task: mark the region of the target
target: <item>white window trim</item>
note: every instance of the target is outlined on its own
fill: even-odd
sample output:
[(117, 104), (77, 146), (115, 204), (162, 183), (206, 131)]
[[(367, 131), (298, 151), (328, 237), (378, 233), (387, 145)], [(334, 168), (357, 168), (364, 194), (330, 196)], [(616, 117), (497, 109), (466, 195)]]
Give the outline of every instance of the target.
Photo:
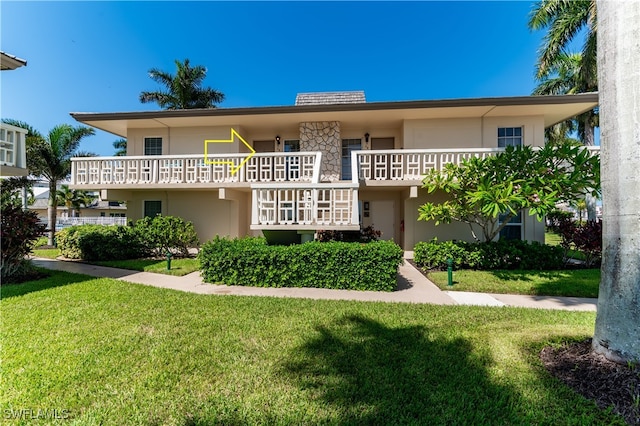
[(144, 136), (143, 139), (142, 151), (142, 155), (153, 155), (151, 154), (146, 154), (146, 140), (149, 139), (160, 139), (161, 141), (161, 153), (157, 155), (164, 155), (165, 150), (164, 147), (165, 143), (164, 142), (164, 138), (161, 136)]

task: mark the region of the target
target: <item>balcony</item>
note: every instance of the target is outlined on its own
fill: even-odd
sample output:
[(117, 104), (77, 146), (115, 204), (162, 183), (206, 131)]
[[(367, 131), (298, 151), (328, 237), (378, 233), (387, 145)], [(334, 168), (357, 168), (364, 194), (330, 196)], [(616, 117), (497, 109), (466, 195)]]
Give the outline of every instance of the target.
[(0, 122), (0, 176), (25, 176), (29, 173), (26, 168), (26, 140), (27, 130)]
[(310, 183), (319, 181), (321, 154), (314, 152), (304, 153), (259, 153), (252, 156), (236, 173), (232, 173), (246, 158), (248, 154), (230, 154), (210, 155), (205, 163), (204, 155), (160, 156), (92, 157), (73, 158), (71, 184), (76, 189), (101, 189), (132, 188), (143, 184), (145, 188), (189, 188), (250, 187), (253, 183), (306, 182)]
[[(352, 156), (352, 170), (358, 170), (357, 179), (368, 186), (400, 186), (421, 185), (424, 175), (432, 169), (441, 170), (448, 163), (459, 164), (464, 160), (474, 157), (483, 158), (502, 152), (504, 148), (476, 148), (474, 149), (441, 149), (407, 150), (363, 151), (353, 151)], [(600, 151), (600, 146), (590, 146), (585, 148), (594, 154)], [(354, 173), (354, 182), (356, 178)]]
[(251, 230), (289, 230), (293, 229), (302, 230), (334, 229), (353, 230), (359, 230), (358, 195), (358, 185), (353, 183), (327, 183), (323, 184), (258, 184), (252, 185), (252, 211)]

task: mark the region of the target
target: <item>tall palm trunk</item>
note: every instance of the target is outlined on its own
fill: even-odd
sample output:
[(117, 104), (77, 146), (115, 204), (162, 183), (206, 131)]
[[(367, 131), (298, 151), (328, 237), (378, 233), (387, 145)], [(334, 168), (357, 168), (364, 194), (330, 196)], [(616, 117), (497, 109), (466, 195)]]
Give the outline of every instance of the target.
[(49, 231), (48, 240), (48, 245), (52, 246), (54, 243), (55, 232), (57, 215), (56, 181), (52, 179), (49, 182), (49, 190), (48, 213), (48, 227)]
[(603, 227), (603, 262), (593, 345), (594, 350), (617, 362), (640, 361), (640, 196), (640, 135), (637, 130), (640, 119), (640, 104), (637, 99), (640, 89), (640, 2), (614, 2), (598, 0), (598, 73), (600, 77), (600, 114), (602, 134), (602, 183), (604, 216)]

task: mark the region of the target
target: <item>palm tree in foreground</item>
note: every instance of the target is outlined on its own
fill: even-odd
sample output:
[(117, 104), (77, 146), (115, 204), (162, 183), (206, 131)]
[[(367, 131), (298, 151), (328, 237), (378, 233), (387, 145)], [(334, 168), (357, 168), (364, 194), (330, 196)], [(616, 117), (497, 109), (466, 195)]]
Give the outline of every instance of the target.
[(149, 75), (152, 79), (165, 87), (167, 91), (161, 91), (149, 92), (145, 91), (141, 92), (139, 98), (142, 103), (155, 102), (162, 108), (171, 110), (180, 109), (215, 108), (217, 104), (224, 100), (224, 94), (214, 89), (207, 87), (205, 88), (201, 87), (206, 76), (207, 70), (205, 67), (198, 65), (194, 67), (190, 66), (189, 59), (185, 59), (183, 63), (176, 59), (175, 63), (177, 68), (176, 76), (156, 68), (149, 69)]
[(600, 36), (598, 43), (598, 69), (601, 81), (600, 110), (602, 118), (602, 175), (608, 177), (602, 181), (603, 205), (603, 259), (593, 346), (595, 351), (602, 353), (608, 358), (620, 362), (640, 362), (640, 259), (638, 255), (640, 248), (640, 202), (637, 197), (640, 192), (640, 147), (638, 143), (638, 124), (640, 120), (640, 105), (637, 99), (640, 82), (640, 39), (639, 35), (640, 2), (620, 2), (598, 1)]
[(66, 179), (71, 174), (71, 158), (78, 153), (78, 148), (82, 139), (87, 136), (95, 134), (94, 130), (83, 126), (73, 127), (67, 124), (63, 124), (54, 127), (46, 136), (31, 140), (27, 148), (27, 155), (30, 172), (35, 175), (46, 178), (49, 183), (48, 224), (49, 233), (48, 244), (53, 246), (55, 233), (57, 210), (57, 186), (60, 181)]

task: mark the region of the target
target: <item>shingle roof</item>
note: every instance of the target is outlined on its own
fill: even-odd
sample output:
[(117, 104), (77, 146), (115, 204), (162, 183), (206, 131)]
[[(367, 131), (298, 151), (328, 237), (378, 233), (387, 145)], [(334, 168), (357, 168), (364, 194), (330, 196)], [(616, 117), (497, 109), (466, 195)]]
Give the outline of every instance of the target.
[(296, 106), (305, 105), (320, 105), (343, 104), (349, 104), (366, 103), (365, 95), (364, 91), (346, 91), (344, 92), (325, 92), (303, 93), (297, 94), (295, 104)]
[(0, 51), (0, 70), (12, 70), (22, 66), (27, 66), (27, 61), (10, 54)]

